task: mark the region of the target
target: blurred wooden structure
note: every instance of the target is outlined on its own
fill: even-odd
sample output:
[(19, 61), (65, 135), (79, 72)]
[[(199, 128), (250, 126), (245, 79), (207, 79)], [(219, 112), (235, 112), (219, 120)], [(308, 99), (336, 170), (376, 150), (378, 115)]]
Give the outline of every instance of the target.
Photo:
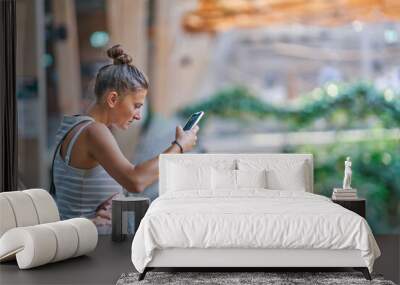
[(63, 0), (53, 0), (52, 3), (53, 7), (54, 21), (54, 26), (60, 26), (64, 25), (68, 36), (62, 41), (57, 41), (54, 43), (55, 49), (55, 63), (56, 61), (58, 76), (62, 79), (58, 81), (57, 90), (59, 101), (59, 106), (63, 113), (71, 115), (80, 113), (81, 95), (81, 75), (80, 68), (79, 49), (75, 1)]
[[(111, 45), (121, 44), (126, 52), (127, 53), (132, 56), (134, 65), (141, 69), (143, 72), (147, 73), (148, 43), (146, 29), (148, 11), (147, 13), (147, 0), (137, 0), (133, 1), (129, 0), (106, 0), (106, 11), (107, 27), (110, 33)], [(113, 132), (120, 147), (125, 156), (129, 159), (132, 159), (140, 133), (141, 125), (137, 123), (131, 126), (128, 130), (124, 130), (113, 129)]]
[(247, 0), (198, 0), (198, 9), (187, 12), (183, 17), (182, 24), (185, 30), (192, 33), (205, 32), (216, 32), (235, 27), (251, 28), (268, 25), (297, 23), (314, 25), (333, 26), (344, 24), (355, 20), (362, 21), (400, 20), (400, 1), (396, 0), (255, 0), (251, 1)]
[(29, 1), (31, 0), (20, 0), (16, 2), (16, 64), (17, 92), (18, 132), (18, 176), (19, 184), (29, 186), (46, 188), (48, 184), (47, 155), (47, 137), (46, 96), (45, 90), (46, 78), (41, 59), (44, 53), (45, 37), (44, 30), (45, 22), (43, 4), (43, 0)]
[(154, 22), (151, 28), (154, 32), (149, 39), (152, 43), (152, 52), (149, 56), (150, 65), (152, 69), (150, 73), (150, 79), (151, 91), (150, 96), (153, 110), (157, 113), (167, 117), (175, 114), (178, 109), (200, 99), (198, 91), (204, 86), (203, 81), (204, 77), (207, 73), (212, 52), (214, 51), (213, 46), (213, 38), (207, 34), (196, 34), (196, 36), (184, 32), (181, 27), (181, 20), (185, 13), (195, 8), (197, 4), (197, 0), (154, 0)]

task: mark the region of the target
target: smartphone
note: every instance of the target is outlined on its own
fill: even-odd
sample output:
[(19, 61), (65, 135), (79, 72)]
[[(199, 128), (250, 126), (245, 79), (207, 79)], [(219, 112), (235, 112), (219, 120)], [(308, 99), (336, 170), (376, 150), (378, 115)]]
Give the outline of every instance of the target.
[(187, 131), (191, 129), (196, 125), (197, 125), (200, 120), (204, 114), (204, 113), (202, 110), (191, 115), (187, 122), (183, 128), (184, 131)]

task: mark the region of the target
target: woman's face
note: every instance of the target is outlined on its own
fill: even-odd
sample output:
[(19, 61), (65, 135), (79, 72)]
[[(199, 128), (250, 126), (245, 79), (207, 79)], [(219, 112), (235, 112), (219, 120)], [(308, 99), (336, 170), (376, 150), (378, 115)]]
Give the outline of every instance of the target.
[(118, 100), (115, 104), (114, 108), (111, 109), (111, 116), (112, 124), (121, 129), (128, 129), (131, 123), (135, 120), (141, 120), (141, 109), (144, 103), (147, 94), (147, 90), (138, 90), (136, 91), (126, 91), (123, 96), (118, 96)]

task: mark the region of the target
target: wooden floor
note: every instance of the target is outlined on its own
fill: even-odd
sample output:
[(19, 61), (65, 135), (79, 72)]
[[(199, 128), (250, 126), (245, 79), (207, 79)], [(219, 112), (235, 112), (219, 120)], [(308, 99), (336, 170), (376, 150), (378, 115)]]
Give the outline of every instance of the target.
[(379, 235), (375, 237), (381, 251), (381, 257), (376, 260), (374, 267), (375, 272), (383, 274), (386, 279), (391, 280), (397, 284), (400, 284), (400, 235)]
[[(110, 236), (101, 236), (96, 250), (87, 256), (84, 256), (28, 270), (19, 270), (15, 262), (9, 262), (0, 265), (0, 285), (33, 284), (115, 284), (121, 274), (125, 272), (133, 272), (134, 268), (131, 262), (130, 255), (131, 240), (127, 240), (119, 243), (112, 242)], [(383, 274), (385, 278), (393, 281), (398, 285), (400, 281), (400, 236), (377, 236), (376, 239), (382, 252), (382, 256), (375, 262), (374, 272)]]
[(19, 270), (17, 266), (16, 262), (9, 262), (0, 265), (0, 285), (33, 284), (90, 284), (115, 284), (122, 273), (127, 272), (131, 272), (135, 270), (130, 259), (131, 244), (132, 240), (127, 240), (123, 242), (112, 242), (110, 236), (100, 236), (97, 248), (91, 253), (86, 256), (83, 256), (27, 270)]

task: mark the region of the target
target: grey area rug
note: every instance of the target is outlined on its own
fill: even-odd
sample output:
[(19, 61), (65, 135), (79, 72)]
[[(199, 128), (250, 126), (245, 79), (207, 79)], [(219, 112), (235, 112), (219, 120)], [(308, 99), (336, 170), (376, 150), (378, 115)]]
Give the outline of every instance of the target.
[(332, 285), (363, 284), (396, 285), (392, 281), (384, 280), (382, 276), (378, 275), (372, 275), (373, 281), (366, 280), (360, 272), (148, 272), (144, 280), (138, 281), (139, 273), (132, 273), (122, 274), (116, 284), (118, 285), (149, 284), (155, 284), (159, 285), (168, 284), (174, 285), (195, 284), (211, 284), (215, 285), (220, 284), (226, 285), (237, 284), (281, 284), (285, 285), (310, 284), (325, 284)]

